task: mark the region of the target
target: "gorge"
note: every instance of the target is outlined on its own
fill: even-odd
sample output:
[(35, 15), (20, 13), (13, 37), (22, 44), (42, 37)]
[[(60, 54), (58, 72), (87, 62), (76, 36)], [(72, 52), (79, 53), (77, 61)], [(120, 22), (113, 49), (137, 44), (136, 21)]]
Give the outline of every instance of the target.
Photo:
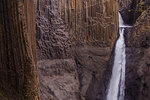
[[(107, 100), (150, 100), (150, 0), (72, 0), (0, 0), (0, 100)], [(133, 26), (127, 29), (127, 25), (131, 25)]]

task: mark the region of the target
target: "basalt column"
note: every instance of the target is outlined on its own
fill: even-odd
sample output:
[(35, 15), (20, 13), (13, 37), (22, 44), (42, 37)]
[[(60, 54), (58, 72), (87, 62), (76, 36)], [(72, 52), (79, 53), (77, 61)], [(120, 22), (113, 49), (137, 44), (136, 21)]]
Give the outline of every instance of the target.
[(35, 25), (34, 10), (33, 1), (31, 0), (0, 0), (0, 52), (0, 100), (39, 100), (38, 89), (37, 68), (36, 62), (35, 35)]
[(117, 0), (75, 0), (59, 0), (59, 11), (61, 16), (64, 21), (64, 22), (68, 28), (68, 30), (71, 34), (71, 39), (73, 44), (79, 43), (94, 44), (96, 45), (98, 42), (100, 46), (104, 47), (105, 46), (103, 45), (108, 46), (112, 45), (114, 40), (116, 39), (118, 30), (118, 12), (117, 14), (118, 8), (118, 4)]
[(112, 48), (113, 50), (114, 43), (118, 35), (118, 0), (58, 0), (59, 12), (63, 21), (65, 24), (69, 33), (70, 38), (72, 46), (73, 46), (74, 54), (74, 58), (76, 62), (77, 66), (79, 82), (80, 82), (80, 86), (79, 87), (81, 95), (80, 97), (83, 99), (90, 100), (104, 100), (106, 88), (107, 88), (108, 81), (102, 80), (109, 77), (105, 74), (106, 69), (110, 69), (109, 73), (111, 73), (111, 67), (109, 67), (109, 60), (112, 53)]

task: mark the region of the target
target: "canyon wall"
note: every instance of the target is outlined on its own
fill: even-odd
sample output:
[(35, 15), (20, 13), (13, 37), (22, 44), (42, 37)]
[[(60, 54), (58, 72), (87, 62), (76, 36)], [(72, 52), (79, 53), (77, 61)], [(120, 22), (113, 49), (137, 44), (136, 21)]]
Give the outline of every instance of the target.
[(68, 31), (67, 33), (66, 28), (61, 19), (59, 15), (58, 8), (58, 1), (56, 0), (37, 0), (36, 5), (37, 5), (36, 12), (36, 26), (37, 36), (36, 34), (37, 44), (38, 60), (51, 59), (57, 59), (57, 58), (61, 59), (70, 57), (71, 45), (69, 38)]
[(44, 100), (79, 100), (79, 85), (78, 76), (76, 68), (76, 65), (72, 55), (72, 52), (70, 40), (68, 32), (66, 31), (66, 27), (63, 22), (59, 14), (58, 7), (58, 1), (56, 0), (37, 0), (35, 3), (37, 8), (36, 9), (36, 24), (37, 38), (36, 36), (37, 42), (38, 63), (39, 70), (40, 82), (40, 91), (41, 99)]
[[(0, 3), (0, 66), (0, 100), (40, 100), (38, 86), (37, 64), (40, 80), (40, 96), (42, 100), (105, 100), (113, 62), (115, 40), (118, 38), (118, 0), (1, 0)], [(150, 4), (149, 0), (122, 0), (119, 2), (120, 6), (120, 11), (126, 23), (133, 24), (133, 27), (125, 30), (127, 62), (125, 100), (150, 100), (149, 92), (150, 93), (150, 41), (150, 10), (149, 6)], [(34, 14), (36, 14), (36, 23), (35, 21)], [(37, 57), (36, 59), (36, 49), (37, 47)]]
[(118, 12), (117, 14), (118, 8), (118, 4), (117, 0), (112, 1), (110, 0), (64, 0), (59, 0), (59, 11), (62, 18), (67, 27), (70, 34), (70, 37), (72, 41), (72, 44), (90, 44), (103, 47), (105, 46), (110, 47), (113, 45), (115, 38), (116, 40), (118, 29)]
[(34, 8), (33, 1), (31, 0), (0, 0), (0, 52), (0, 100), (39, 100), (38, 88), (37, 69), (36, 52), (35, 31), (35, 27)]
[(133, 24), (133, 27), (125, 30), (126, 46), (126, 52), (127, 58), (126, 56), (127, 61), (126, 68), (126, 83), (125, 96), (125, 100), (149, 100), (150, 98), (149, 94), (150, 92), (150, 76), (149, 72), (150, 62), (150, 54), (149, 56), (150, 50), (149, 51), (150, 41), (150, 10), (149, 5), (150, 7), (150, 1), (148, 0), (121, 0), (120, 3), (120, 11), (126, 23), (131, 24)]
[[(71, 0), (35, 0), (36, 7), (36, 19), (37, 41), (38, 63), (40, 79), (40, 86), (41, 98), (44, 100), (48, 100), (52, 99), (57, 100), (90, 100), (104, 100), (106, 95), (107, 87), (109, 79), (111, 72), (111, 64), (108, 62), (113, 60), (110, 58), (116, 38), (118, 37), (118, 4), (117, 0)], [(107, 82), (103, 81), (107, 78)], [(105, 70), (109, 70), (107, 75), (107, 71)]]
[(122, 16), (124, 21), (126, 24), (130, 24), (133, 25), (136, 21), (136, 19), (140, 16), (143, 11), (147, 9), (150, 5), (150, 4), (149, 0), (119, 0), (119, 10)]
[(150, 94), (149, 96), (150, 90), (150, 52), (150, 8), (149, 8), (145, 11), (143, 11), (139, 18), (136, 21), (136, 22), (132, 28), (128, 30), (126, 30), (126, 39), (127, 49), (126, 47), (127, 60), (126, 71), (127, 69), (126, 76), (126, 88), (125, 92), (126, 96), (125, 95), (125, 100), (149, 100), (150, 98)]
[[(74, 58), (76, 62), (77, 66), (78, 75), (80, 84), (79, 88), (80, 90), (80, 98), (84, 100), (84, 99), (89, 100), (104, 100), (107, 92), (107, 87), (109, 82), (109, 78), (111, 73), (111, 68), (112, 62), (110, 65), (109, 60), (112, 61), (113, 57), (110, 59), (115, 41), (118, 35), (118, 1), (116, 0), (64, 0), (59, 0), (59, 10), (61, 17), (66, 25), (69, 32), (70, 39), (73, 46), (74, 54)], [(105, 71), (108, 70), (110, 71)]]

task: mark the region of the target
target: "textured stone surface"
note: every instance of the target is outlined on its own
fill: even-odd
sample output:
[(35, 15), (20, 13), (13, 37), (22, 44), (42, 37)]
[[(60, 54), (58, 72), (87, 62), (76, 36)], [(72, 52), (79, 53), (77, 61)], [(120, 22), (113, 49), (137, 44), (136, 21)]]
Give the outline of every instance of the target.
[[(104, 100), (106, 93), (108, 81), (104, 82), (104, 78), (109, 79), (110, 73), (111, 75), (111, 70), (108, 71), (109, 75), (106, 75), (106, 70), (111, 68), (111, 66), (108, 66), (109, 59), (111, 55), (113, 46), (116, 39), (118, 35), (118, 4), (117, 0), (82, 0), (37, 0), (36, 24), (37, 32), (37, 44), (39, 64), (40, 82), (41, 98), (44, 100), (50, 99), (59, 100), (69, 100), (69, 98), (72, 100), (96, 100), (96, 99), (100, 100)], [(71, 87), (76, 87), (72, 90)], [(70, 45), (72, 45), (72, 51), (70, 46)], [(58, 84), (55, 83), (58, 82)]]
[(58, 7), (58, 1), (56, 0), (37, 0), (36, 22), (37, 37), (37, 45), (38, 59), (39, 59), (38, 63), (40, 80), (40, 91), (41, 99), (44, 100), (78, 100), (79, 94), (79, 84), (75, 61), (73, 60), (72, 55), (71, 45), (68, 32), (66, 31), (66, 27), (63, 22), (59, 14)]
[(37, 38), (36, 36), (37, 42), (37, 46), (38, 58), (39, 60), (48, 59), (65, 58), (69, 57), (71, 49), (70, 51), (71, 46), (69, 38), (68, 33), (64, 24), (59, 15), (58, 8), (58, 1), (56, 0), (37, 0), (37, 4), (36, 19), (36, 24)]
[[(111, 66), (109, 66), (109, 59), (111, 55), (114, 44), (115, 41), (118, 35), (118, 1), (116, 0), (64, 0), (59, 0), (59, 11), (64, 22), (67, 27), (70, 34), (69, 34), (73, 47), (75, 60), (77, 65), (78, 74), (80, 85), (80, 90), (81, 94), (80, 97), (81, 99), (92, 100), (104, 100), (106, 95), (107, 87), (109, 82), (109, 78), (111, 73)], [(106, 70), (108, 70), (108, 72), (106, 75)]]
[(31, 0), (0, 0), (0, 52), (0, 99), (3, 100), (39, 100), (38, 89), (37, 69), (36, 60), (36, 48), (35, 43), (36, 45), (35, 38), (35, 25), (34, 10), (33, 1)]
[(127, 47), (126, 51), (127, 55), (127, 60), (126, 83), (126, 93), (125, 100), (150, 100), (150, 94), (149, 96), (150, 90), (150, 69), (149, 71), (150, 65), (150, 9), (145, 10), (142, 14), (137, 20), (135, 24), (132, 29), (131, 28), (126, 36), (126, 41)]
[(134, 24), (135, 23), (137, 19), (145, 9), (149, 6), (150, 6), (150, 1), (148, 0), (119, 0), (119, 7), (120, 13), (121, 13), (124, 20), (126, 24)]
[(112, 46), (114, 43), (115, 38), (116, 40), (118, 29), (118, 4), (117, 0), (75, 0), (59, 0), (59, 11), (63, 20), (68, 28), (68, 30), (70, 34), (70, 39), (71, 37), (72, 44), (76, 45), (77, 43), (80, 44), (90, 44), (103, 47), (106, 46)]
[(105, 100), (105, 98), (107, 91), (106, 92), (109, 81), (109, 79), (111, 72), (111, 67), (108, 62), (111, 54), (111, 49), (107, 47), (105, 48), (90, 46), (83, 46), (81, 47), (76, 47), (75, 52), (75, 60), (77, 64), (78, 74), (80, 85), (80, 90), (81, 94), (80, 98), (84, 100), (84, 99), (89, 100)]
[(41, 93), (41, 99), (44, 100), (79, 100), (79, 84), (77, 74), (75, 61), (72, 59), (57, 59), (53, 60), (48, 60), (40, 61), (38, 62), (39, 68), (40, 83)]
[[(133, 22), (132, 22), (133, 20), (131, 21), (130, 16), (131, 16), (131, 12), (128, 11), (131, 9), (131, 7), (133, 6), (133, 2), (132, 2), (133, 0), (119, 0), (119, 10), (125, 23), (127, 23), (127, 24), (132, 24)], [(134, 7), (133, 7), (134, 8)], [(131, 22), (130, 21), (131, 21)]]

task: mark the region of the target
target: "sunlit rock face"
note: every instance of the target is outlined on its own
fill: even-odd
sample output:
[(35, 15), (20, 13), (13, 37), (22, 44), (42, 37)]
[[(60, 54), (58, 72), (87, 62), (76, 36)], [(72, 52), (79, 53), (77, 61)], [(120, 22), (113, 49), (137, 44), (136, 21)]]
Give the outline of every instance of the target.
[(150, 69), (149, 71), (150, 65), (150, 8), (148, 8), (145, 12), (144, 10), (140, 17), (136, 20), (136, 22), (132, 28), (126, 33), (126, 46), (127, 44), (126, 53), (127, 57), (126, 74), (126, 88), (125, 92), (126, 92), (125, 100), (149, 100), (150, 98), (150, 94), (149, 96), (150, 90)]
[(83, 44), (89, 44), (104, 47), (111, 47), (114, 42), (115, 38), (116, 40), (118, 29), (118, 4), (117, 0), (75, 0), (57, 0), (59, 1), (58, 6), (59, 4), (59, 10), (61, 17), (68, 28), (68, 30), (70, 33), (70, 37), (72, 41), (72, 44), (78, 44), (76, 43)]
[(107, 71), (108, 73), (107, 75), (106, 73), (106, 69), (110, 69), (112, 68), (107, 66), (109, 66), (109, 58), (111, 62), (110, 56), (112, 52), (112, 48), (116, 39), (118, 35), (118, 1), (116, 0), (58, 0), (59, 12), (63, 21), (66, 26), (69, 33), (70, 39), (73, 46), (74, 53), (74, 57), (77, 65), (78, 74), (80, 85), (79, 87), (81, 95), (80, 96), (81, 99), (94, 100), (98, 99), (99, 100), (104, 100), (104, 99), (106, 95), (106, 91), (108, 82), (109, 81), (104, 79), (108, 79), (111, 72), (111, 70)]

